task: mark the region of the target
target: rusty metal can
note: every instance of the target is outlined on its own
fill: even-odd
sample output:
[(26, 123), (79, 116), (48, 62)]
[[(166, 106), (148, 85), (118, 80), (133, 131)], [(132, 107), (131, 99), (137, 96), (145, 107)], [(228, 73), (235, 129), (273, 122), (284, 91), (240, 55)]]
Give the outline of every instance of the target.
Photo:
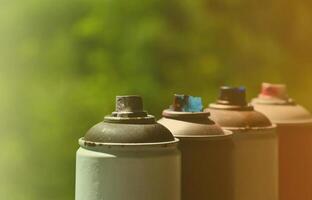
[(233, 132), (234, 150), (234, 165), (233, 169), (234, 181), (234, 190), (233, 199), (238, 200), (278, 200), (278, 153), (276, 129), (275, 127), (266, 116), (259, 112), (255, 111), (253, 107), (246, 102), (246, 97), (245, 88), (241, 87), (221, 87), (220, 91), (220, 95), (217, 102), (210, 104), (206, 111), (211, 113), (211, 119), (213, 120), (223, 128)]
[(262, 83), (262, 90), (259, 96), (251, 101), (255, 108), (255, 109), (263, 113), (270, 118), (271, 121), (277, 124), (277, 131), (279, 139), (279, 194), (280, 200), (292, 200), (296, 199), (301, 200), (312, 200), (312, 118), (311, 113), (306, 109), (297, 103), (288, 96), (286, 86), (282, 84), (276, 84)]
[(158, 121), (158, 122), (166, 127), (180, 140), (179, 147), (182, 153), (182, 200), (228, 200), (232, 199), (232, 193), (233, 183), (231, 170), (232, 166), (232, 147), (231, 132), (222, 130), (218, 125), (208, 118), (210, 112), (202, 112), (201, 98), (196, 98), (184, 95), (175, 95), (174, 102), (170, 108), (163, 111), (163, 118)]
[(137, 96), (116, 96), (116, 111), (110, 115), (105, 117), (103, 122), (98, 123), (89, 130), (84, 137), (79, 140), (80, 147), (77, 152), (76, 163), (76, 189), (75, 200), (126, 200), (180, 200), (181, 192), (180, 174), (181, 162), (180, 153), (177, 147), (178, 139), (175, 139), (169, 130), (162, 125), (157, 123), (154, 117), (143, 111), (143, 106), (141, 97)]

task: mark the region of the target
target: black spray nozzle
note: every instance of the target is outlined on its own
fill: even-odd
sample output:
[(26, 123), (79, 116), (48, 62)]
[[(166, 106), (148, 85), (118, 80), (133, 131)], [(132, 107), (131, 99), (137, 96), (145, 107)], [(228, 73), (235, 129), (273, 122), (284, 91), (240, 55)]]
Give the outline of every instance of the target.
[(220, 95), (218, 100), (217, 101), (218, 104), (229, 105), (247, 106), (246, 95), (246, 91), (245, 87), (232, 87), (224, 86), (220, 88)]

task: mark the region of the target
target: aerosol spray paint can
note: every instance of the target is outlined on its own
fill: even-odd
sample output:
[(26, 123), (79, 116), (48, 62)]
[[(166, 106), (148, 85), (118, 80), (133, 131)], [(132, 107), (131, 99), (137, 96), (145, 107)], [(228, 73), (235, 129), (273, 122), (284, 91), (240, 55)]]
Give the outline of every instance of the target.
[(270, 118), (271, 121), (277, 124), (277, 131), (279, 139), (279, 192), (280, 200), (312, 200), (312, 120), (312, 116), (306, 109), (296, 103), (292, 99), (288, 97), (287, 90), (285, 85), (263, 83), (262, 87), (262, 91), (260, 95), (252, 101), (255, 109), (263, 113)]
[(213, 120), (223, 128), (233, 132), (234, 150), (234, 166), (233, 170), (235, 183), (234, 196), (234, 200), (278, 200), (278, 153), (276, 129), (275, 127), (266, 116), (254, 110), (252, 106), (247, 104), (246, 99), (245, 88), (227, 87), (221, 87), (220, 91), (220, 95), (216, 103), (210, 104), (206, 111), (211, 113), (211, 119)]
[(180, 200), (180, 153), (177, 147), (178, 140), (174, 138), (169, 130), (156, 122), (154, 117), (143, 111), (142, 100), (140, 96), (116, 96), (116, 111), (110, 115), (105, 117), (103, 122), (98, 123), (89, 130), (84, 137), (79, 140), (80, 147), (77, 152), (76, 171), (76, 200)]
[(174, 135), (180, 139), (179, 148), (182, 153), (182, 200), (228, 200), (232, 199), (232, 190), (233, 186), (231, 170), (232, 166), (232, 147), (231, 132), (223, 130), (211, 120), (208, 117), (210, 112), (202, 112), (203, 108), (201, 98), (183, 95), (175, 95), (174, 102), (172, 106), (168, 109), (163, 111), (163, 118), (158, 121), (161, 124), (168, 128)]

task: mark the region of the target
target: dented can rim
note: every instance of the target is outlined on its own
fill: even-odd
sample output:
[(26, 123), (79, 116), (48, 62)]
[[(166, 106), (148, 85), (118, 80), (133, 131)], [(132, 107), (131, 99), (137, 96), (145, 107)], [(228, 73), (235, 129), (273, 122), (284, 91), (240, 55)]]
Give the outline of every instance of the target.
[(174, 138), (174, 140), (172, 141), (164, 142), (146, 143), (109, 143), (93, 142), (84, 140), (84, 137), (81, 137), (78, 142), (81, 147), (119, 147), (156, 147), (160, 146), (164, 147), (175, 146), (178, 144), (179, 140), (178, 138)]

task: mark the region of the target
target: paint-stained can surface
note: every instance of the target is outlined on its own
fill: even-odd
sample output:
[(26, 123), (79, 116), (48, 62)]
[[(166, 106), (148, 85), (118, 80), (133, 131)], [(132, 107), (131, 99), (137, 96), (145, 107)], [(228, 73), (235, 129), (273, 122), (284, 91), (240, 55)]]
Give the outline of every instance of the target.
[(169, 130), (156, 122), (154, 117), (143, 111), (142, 100), (139, 96), (118, 96), (116, 99), (116, 111), (110, 115), (105, 117), (104, 121), (92, 127), (83, 138), (79, 140), (80, 147), (77, 152), (76, 161), (76, 190), (75, 199), (78, 200), (169, 200), (181, 200), (181, 157), (180, 152), (177, 147), (178, 140), (174, 138)]
[[(209, 114), (208, 112), (202, 112), (202, 108), (201, 103), (198, 98), (188, 98), (186, 95), (183, 101), (177, 100), (177, 98), (181, 98), (181, 94), (175, 97), (175, 100), (171, 108), (163, 111), (163, 118), (158, 121), (158, 122), (166, 127), (180, 140), (179, 147), (182, 153), (182, 200), (231, 200), (233, 195), (233, 180), (231, 168), (232, 168), (232, 150), (233, 146), (231, 138), (231, 132), (223, 130), (211, 120), (208, 118)], [(190, 104), (187, 106), (183, 106), (183, 104)], [(178, 103), (181, 105), (176, 105)]]
[(262, 86), (262, 91), (259, 96), (252, 101), (255, 109), (263, 113), (270, 118), (271, 121), (277, 124), (277, 131), (279, 139), (279, 194), (280, 200), (292, 200), (296, 199), (305, 200), (312, 200), (312, 118), (311, 114), (303, 107), (299, 105), (290, 98), (288, 97), (287, 90), (285, 85), (264, 83)]
[(216, 103), (210, 104), (206, 111), (211, 113), (211, 118), (223, 128), (233, 132), (234, 149), (233, 153), (234, 163), (233, 169), (234, 183), (234, 190), (233, 199), (238, 200), (278, 200), (278, 144), (275, 126), (271, 124), (270, 120), (263, 114), (254, 110), (252, 106), (247, 104), (245, 90), (244, 88), (228, 87), (221, 87), (220, 96)]

